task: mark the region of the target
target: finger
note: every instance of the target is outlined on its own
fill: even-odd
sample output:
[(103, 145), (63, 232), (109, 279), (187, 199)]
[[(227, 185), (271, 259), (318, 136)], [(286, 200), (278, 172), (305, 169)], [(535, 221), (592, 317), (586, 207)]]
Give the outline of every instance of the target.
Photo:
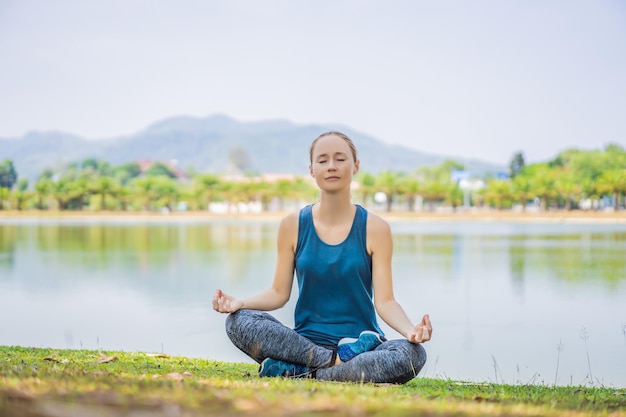
[(430, 330), (425, 326), (423, 327), (422, 336), (422, 341), (426, 341), (430, 340)]
[(224, 297), (222, 296), (220, 297), (218, 297), (216, 302), (217, 306), (217, 310), (220, 312), (224, 312), (223, 307), (224, 309)]
[(422, 326), (418, 326), (416, 327), (415, 336), (416, 334), (415, 341), (416, 343), (420, 343), (421, 342), (423, 337), (422, 332)]
[(430, 335), (432, 332), (432, 326), (429, 315), (427, 314), (426, 314), (423, 319), (424, 324), (427, 328)]
[(217, 306), (218, 300), (221, 295), (221, 290), (217, 289), (214, 294), (212, 300), (213, 307), (216, 308)]

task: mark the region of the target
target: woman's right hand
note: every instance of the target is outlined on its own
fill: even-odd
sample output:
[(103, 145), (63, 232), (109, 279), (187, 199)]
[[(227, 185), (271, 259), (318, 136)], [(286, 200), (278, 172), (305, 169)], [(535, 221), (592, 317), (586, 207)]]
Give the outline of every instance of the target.
[(225, 294), (219, 289), (217, 289), (213, 297), (212, 302), (213, 309), (218, 312), (223, 313), (232, 313), (242, 308), (243, 306), (243, 302), (231, 296)]

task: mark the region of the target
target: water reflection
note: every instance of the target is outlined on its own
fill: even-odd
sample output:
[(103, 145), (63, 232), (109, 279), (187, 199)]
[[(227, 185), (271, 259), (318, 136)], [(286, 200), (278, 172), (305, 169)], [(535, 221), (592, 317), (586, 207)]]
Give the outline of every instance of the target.
[[(424, 371), (427, 376), (495, 381), (494, 360), (506, 382), (584, 383), (588, 382), (586, 355), (579, 331), (583, 325), (589, 332), (588, 344), (596, 378), (606, 385), (626, 385), (625, 347), (621, 327), (626, 321), (626, 225), (596, 225), (454, 222), (446, 223), (402, 222), (391, 224), (395, 239), (394, 280), (397, 296), (412, 318), (429, 311), (436, 325), (435, 339), (427, 345), (430, 359)], [(60, 222), (0, 223), (0, 344), (157, 351), (226, 360), (248, 360), (231, 346), (223, 331), (224, 316), (211, 311), (208, 303), (216, 287), (243, 296), (267, 287), (274, 273), (276, 222), (230, 221), (171, 223)], [(275, 315), (290, 325), (294, 299)], [(560, 376), (554, 371), (558, 342), (563, 344)], [(383, 326), (390, 337), (398, 337), (393, 331)]]

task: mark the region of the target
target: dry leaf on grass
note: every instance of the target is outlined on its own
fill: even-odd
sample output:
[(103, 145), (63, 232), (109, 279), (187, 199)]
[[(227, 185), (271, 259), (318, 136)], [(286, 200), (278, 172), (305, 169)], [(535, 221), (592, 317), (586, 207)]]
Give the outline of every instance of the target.
[(100, 358), (102, 358), (94, 363), (99, 364), (112, 362), (117, 360), (118, 358), (114, 356), (108, 356), (105, 354), (101, 352), (99, 352)]
[(184, 380), (185, 377), (189, 377), (194, 375), (193, 374), (189, 372), (184, 372), (180, 373), (176, 372), (174, 372), (166, 375), (166, 378), (171, 379), (176, 381), (180, 381)]
[(66, 363), (70, 362), (66, 359), (60, 360), (50, 357), (46, 357), (42, 359), (45, 361), (57, 363)]
[(161, 353), (147, 353), (146, 356), (158, 358), (169, 358), (169, 355)]

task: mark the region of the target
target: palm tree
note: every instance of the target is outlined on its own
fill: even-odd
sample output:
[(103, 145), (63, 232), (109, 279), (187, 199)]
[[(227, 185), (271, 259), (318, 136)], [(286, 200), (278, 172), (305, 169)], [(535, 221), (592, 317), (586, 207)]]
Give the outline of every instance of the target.
[(549, 167), (545, 164), (537, 164), (531, 172), (529, 172), (530, 176), (530, 181), (532, 192), (535, 196), (541, 200), (541, 208), (545, 211), (555, 196), (555, 177), (554, 170)]
[(196, 187), (198, 196), (203, 199), (206, 207), (212, 202), (214, 197), (224, 188), (224, 184), (217, 175), (209, 174), (204, 174), (202, 175), (197, 175), (195, 178)]
[(284, 179), (280, 179), (274, 183), (272, 188), (273, 192), (273, 196), (277, 198), (279, 206), (279, 210), (284, 210), (284, 200), (291, 195), (292, 186), (292, 182)]
[(155, 178), (155, 185), (154, 190), (157, 200), (161, 206), (172, 210), (174, 205), (179, 199), (180, 193), (176, 180), (165, 176), (159, 176)]
[(42, 176), (35, 185), (35, 193), (37, 197), (37, 209), (43, 210), (44, 206), (44, 201), (49, 194), (52, 190), (53, 186), (53, 182), (47, 176)]
[(415, 178), (410, 176), (405, 176), (400, 179), (398, 188), (399, 194), (405, 197), (408, 205), (408, 211), (411, 212), (415, 210), (415, 205), (416, 199), (419, 194), (420, 189), (420, 185), (419, 181)]
[(366, 172), (361, 172), (363, 173), (358, 173), (355, 179), (359, 185), (357, 193), (361, 195), (361, 202), (364, 207), (367, 206), (370, 196), (375, 192), (376, 178), (375, 176), (371, 174)]
[(613, 198), (613, 207), (616, 211), (619, 207), (620, 195), (626, 194), (626, 169), (612, 169), (603, 172), (598, 179), (596, 186), (597, 189), (600, 194), (611, 194)]
[(522, 173), (515, 176), (512, 181), (512, 188), (511, 190), (512, 194), (512, 198), (520, 203), (522, 212), (525, 212), (527, 203), (532, 190), (531, 182), (528, 177)]
[(117, 189), (116, 196), (119, 203), (120, 208), (122, 211), (126, 211), (131, 200), (133, 195), (131, 191), (128, 187), (124, 185), (120, 185)]
[(67, 209), (69, 202), (72, 198), (71, 185), (71, 180), (67, 178), (62, 178), (51, 184), (51, 193), (54, 198), (57, 202), (58, 210), (62, 211)]
[(578, 175), (570, 170), (561, 170), (563, 169), (555, 171), (555, 179), (554, 183), (555, 189), (555, 194), (564, 200), (565, 209), (569, 212), (572, 208), (572, 201), (579, 201), (584, 191), (583, 185)]
[(151, 211), (153, 208), (153, 203), (157, 200), (158, 196), (156, 188), (156, 177), (139, 177), (132, 181), (131, 185), (132, 189), (132, 193), (136, 195), (142, 201), (142, 205), (145, 210)]
[(31, 197), (31, 192), (27, 191), (28, 185), (28, 179), (20, 179), (17, 183), (16, 189), (14, 193), (14, 199), (16, 204), (15, 206), (18, 211), (22, 210), (25, 202)]
[(420, 192), (427, 206), (429, 207), (430, 211), (434, 211), (436, 202), (444, 201), (447, 193), (447, 183), (437, 180), (431, 180), (426, 182), (421, 186)]
[(487, 204), (494, 206), (499, 210), (502, 210), (507, 202), (511, 202), (510, 201), (512, 194), (512, 190), (511, 181), (509, 180), (494, 179), (488, 182), (486, 187), (483, 191), (483, 196)]
[(3, 210), (4, 206), (4, 201), (8, 200), (10, 196), (10, 191), (9, 189), (4, 187), (0, 187), (0, 210)]
[(100, 195), (100, 210), (102, 211), (106, 210), (106, 199), (107, 195), (115, 196), (117, 189), (117, 185), (113, 179), (107, 176), (97, 176), (92, 182), (90, 188), (91, 192), (96, 195)]
[(399, 176), (395, 173), (388, 170), (384, 170), (376, 179), (376, 186), (379, 191), (384, 193), (386, 197), (386, 211), (389, 212), (391, 211), (394, 197), (399, 191)]
[(456, 211), (457, 207), (463, 204), (464, 198), (464, 194), (460, 187), (455, 183), (451, 182), (447, 187), (446, 194), (444, 200), (447, 203), (452, 207), (453, 211)]

